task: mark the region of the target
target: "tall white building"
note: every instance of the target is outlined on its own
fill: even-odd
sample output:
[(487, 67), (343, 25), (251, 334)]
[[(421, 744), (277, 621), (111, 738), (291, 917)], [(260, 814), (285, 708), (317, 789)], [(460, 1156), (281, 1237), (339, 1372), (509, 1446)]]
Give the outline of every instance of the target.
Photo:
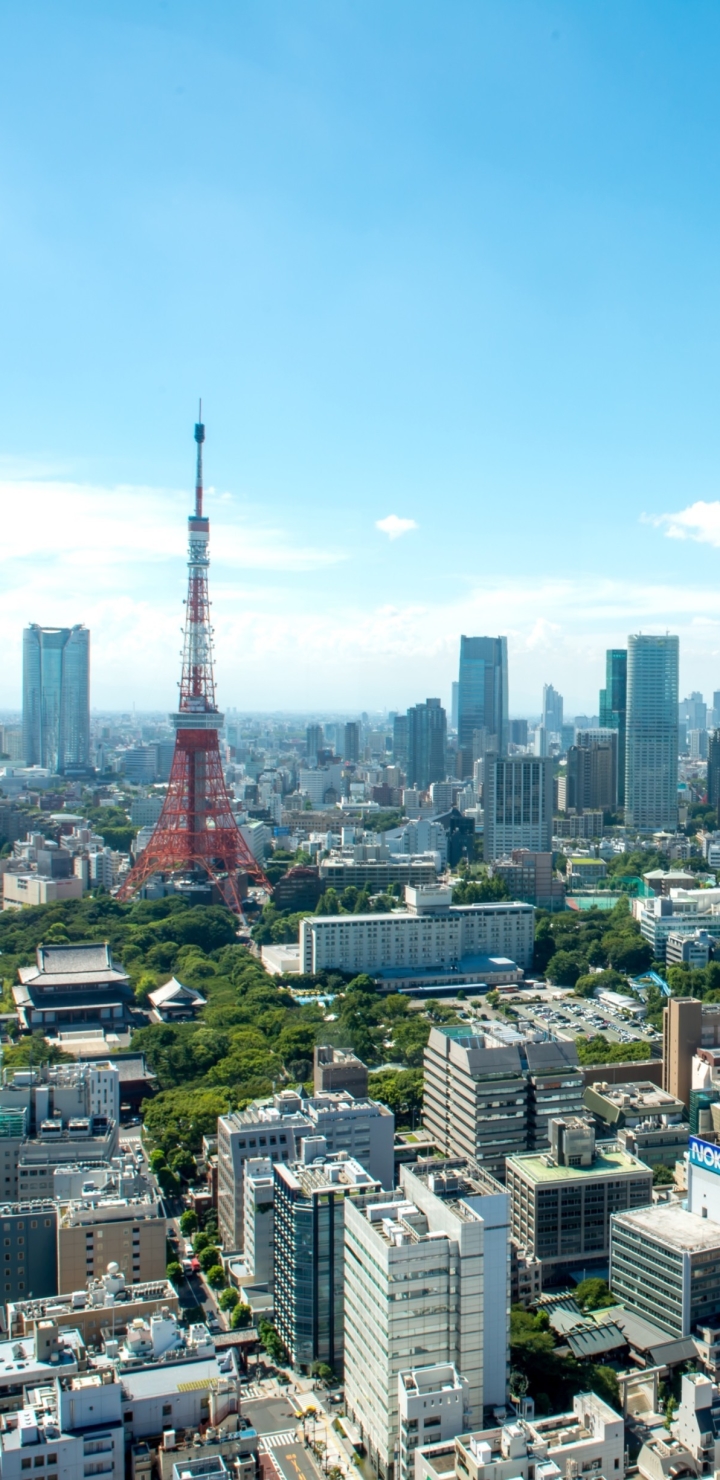
[(310, 916), (300, 922), (300, 970), (313, 974), (327, 968), (373, 973), (392, 968), (406, 968), (411, 972), (446, 964), (461, 963), (464, 958), (502, 956), (526, 970), (531, 964), (534, 940), (534, 907), (518, 902), (451, 905), (452, 891), (448, 887), (405, 888), (407, 910), (383, 914), (324, 916)]
[(676, 830), (678, 823), (678, 687), (679, 641), (677, 636), (630, 635), (628, 639), (625, 798), (625, 823), (640, 830)]
[(359, 1426), (371, 1459), (385, 1478), (399, 1462), (398, 1375), (409, 1367), (450, 1363), (464, 1382), (463, 1427), (481, 1423), (485, 1406), (506, 1402), (509, 1307), (509, 1254), (506, 1193), (491, 1179), (479, 1179), (447, 1169), (426, 1174), (401, 1168), (402, 1191), (361, 1208), (346, 1204), (345, 1243), (345, 1392), (348, 1411)]

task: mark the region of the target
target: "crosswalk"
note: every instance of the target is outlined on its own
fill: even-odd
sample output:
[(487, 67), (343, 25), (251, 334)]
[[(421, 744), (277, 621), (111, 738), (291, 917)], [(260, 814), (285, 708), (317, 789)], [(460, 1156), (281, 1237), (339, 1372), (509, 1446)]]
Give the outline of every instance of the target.
[(296, 1442), (296, 1433), (295, 1429), (278, 1432), (263, 1436), (260, 1442), (260, 1447), (265, 1449), (285, 1447), (288, 1444)]

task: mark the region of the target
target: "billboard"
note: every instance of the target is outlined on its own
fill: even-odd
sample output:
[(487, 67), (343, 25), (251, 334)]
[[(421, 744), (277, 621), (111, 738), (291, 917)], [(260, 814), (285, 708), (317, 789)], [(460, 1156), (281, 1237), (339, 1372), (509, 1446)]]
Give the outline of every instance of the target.
[(689, 1150), (689, 1160), (691, 1165), (701, 1167), (720, 1175), (720, 1146), (708, 1142), (694, 1135), (690, 1135), (688, 1144)]

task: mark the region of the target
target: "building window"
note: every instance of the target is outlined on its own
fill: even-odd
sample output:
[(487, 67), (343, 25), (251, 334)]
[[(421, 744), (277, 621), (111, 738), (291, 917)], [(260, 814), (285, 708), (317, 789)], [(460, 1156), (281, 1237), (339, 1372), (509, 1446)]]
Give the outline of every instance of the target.
[(171, 1415), (172, 1411), (172, 1403), (167, 1403), (162, 1405), (162, 1413), (163, 1417)]

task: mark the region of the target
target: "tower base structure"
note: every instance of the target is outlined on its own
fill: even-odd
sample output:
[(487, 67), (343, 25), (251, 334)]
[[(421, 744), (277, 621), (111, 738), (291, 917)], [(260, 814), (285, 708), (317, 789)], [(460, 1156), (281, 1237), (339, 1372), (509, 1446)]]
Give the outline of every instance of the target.
[(150, 841), (118, 892), (118, 899), (126, 900), (134, 896), (153, 875), (203, 871), (214, 883), (230, 909), (241, 915), (242, 903), (238, 887), (238, 874), (248, 875), (256, 884), (269, 888), (267, 879), (242, 835), (232, 810), (223, 774), (218, 739), (218, 723), (222, 723), (222, 717), (214, 713), (212, 726), (208, 725), (209, 715), (198, 714), (198, 728), (187, 727), (190, 716), (185, 713), (173, 717), (177, 727), (174, 757), (163, 809)]

